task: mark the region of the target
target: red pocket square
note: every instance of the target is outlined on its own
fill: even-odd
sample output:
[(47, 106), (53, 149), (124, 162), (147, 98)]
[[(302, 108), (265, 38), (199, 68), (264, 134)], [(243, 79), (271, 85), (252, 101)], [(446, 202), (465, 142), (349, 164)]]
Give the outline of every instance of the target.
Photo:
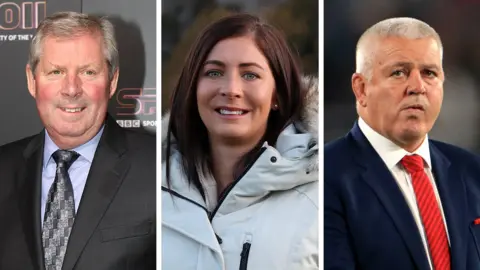
[(476, 218), (473, 223), (475, 224), (473, 225), (479, 225), (480, 223), (480, 218)]

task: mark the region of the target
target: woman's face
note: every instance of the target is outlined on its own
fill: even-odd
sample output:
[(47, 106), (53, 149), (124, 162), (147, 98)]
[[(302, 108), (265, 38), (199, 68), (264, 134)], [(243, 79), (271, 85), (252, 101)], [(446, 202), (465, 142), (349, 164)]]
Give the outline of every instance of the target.
[(197, 88), (197, 103), (200, 116), (208, 131), (210, 141), (222, 141), (237, 144), (251, 143), (256, 144), (262, 137), (266, 130), (269, 113), (274, 106), (275, 96), (275, 82), (266, 58), (257, 47), (253, 39), (249, 37), (238, 37), (222, 40), (215, 45), (200, 70)]

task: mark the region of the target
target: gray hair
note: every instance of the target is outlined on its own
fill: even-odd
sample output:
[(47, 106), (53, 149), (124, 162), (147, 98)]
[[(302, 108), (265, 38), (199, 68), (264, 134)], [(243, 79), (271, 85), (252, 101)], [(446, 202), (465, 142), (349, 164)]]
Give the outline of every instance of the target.
[(443, 57), (443, 46), (439, 35), (433, 28), (424, 22), (417, 19), (405, 17), (401, 17), (397, 18), (392, 18), (381, 21), (372, 26), (363, 33), (358, 42), (356, 48), (356, 72), (362, 74), (369, 79), (371, 78), (371, 69), (373, 58), (373, 52), (369, 52), (367, 41), (372, 37), (384, 38), (389, 37), (399, 37), (409, 39), (433, 38), (437, 43), (440, 49), (441, 60)]
[(70, 38), (86, 34), (94, 34), (98, 33), (103, 36), (104, 54), (109, 67), (109, 79), (112, 79), (115, 72), (119, 66), (119, 57), (113, 24), (104, 17), (101, 18), (91, 15), (73, 12), (58, 12), (48, 17), (41, 22), (34, 37), (31, 42), (28, 63), (33, 73), (34, 73), (38, 64), (42, 51), (42, 46), (45, 38), (51, 36), (65, 38)]

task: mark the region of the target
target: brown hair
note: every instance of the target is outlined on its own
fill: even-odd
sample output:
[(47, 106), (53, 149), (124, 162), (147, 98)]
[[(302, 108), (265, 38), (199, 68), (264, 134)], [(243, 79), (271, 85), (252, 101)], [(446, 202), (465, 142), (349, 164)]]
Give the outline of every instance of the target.
[(263, 142), (267, 141), (269, 145), (275, 145), (277, 138), (286, 125), (299, 118), (305, 94), (301, 81), (301, 71), (282, 33), (256, 16), (248, 14), (235, 14), (217, 20), (204, 29), (194, 43), (187, 57), (179, 79), (172, 95), (170, 117), (167, 133), (166, 166), (167, 182), (170, 186), (170, 172), (171, 136), (175, 138), (178, 150), (181, 155), (183, 168), (190, 184), (194, 185), (204, 197), (204, 193), (199, 176), (199, 172), (210, 171), (211, 165), (208, 158), (209, 144), (207, 130), (200, 117), (198, 110), (196, 96), (197, 82), (204, 62), (215, 45), (225, 39), (244, 36), (252, 37), (258, 48), (267, 59), (275, 81), (276, 99), (279, 109), (270, 112), (265, 135), (255, 148), (246, 154), (238, 165), (234, 177), (235, 179), (245, 169), (245, 165), (253, 158)]

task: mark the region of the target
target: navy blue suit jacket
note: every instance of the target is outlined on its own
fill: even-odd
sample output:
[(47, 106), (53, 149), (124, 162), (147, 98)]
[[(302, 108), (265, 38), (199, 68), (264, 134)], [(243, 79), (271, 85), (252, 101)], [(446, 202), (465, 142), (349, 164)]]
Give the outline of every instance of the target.
[[(412, 214), (401, 191), (389, 170), (356, 124), (352, 130), (344, 137), (325, 145), (324, 160), (325, 182), (324, 186), (325, 202), (324, 231), (325, 269), (386, 270), (407, 270), (414, 269), (425, 270), (430, 269), (422, 241)], [(452, 270), (469, 270), (480, 269), (480, 225), (475, 225), (474, 221), (480, 217), (480, 158), (460, 148), (430, 139), (429, 144), (434, 176), (442, 203), (450, 238)]]

